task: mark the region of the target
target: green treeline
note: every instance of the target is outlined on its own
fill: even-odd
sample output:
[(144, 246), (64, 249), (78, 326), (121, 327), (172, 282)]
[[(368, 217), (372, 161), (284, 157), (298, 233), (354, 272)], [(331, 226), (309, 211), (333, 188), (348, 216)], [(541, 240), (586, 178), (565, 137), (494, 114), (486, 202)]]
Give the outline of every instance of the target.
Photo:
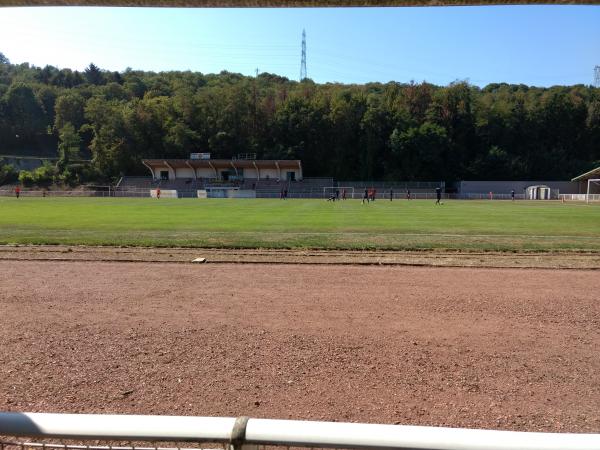
[[(317, 84), (309, 80), (300, 83), (267, 73), (252, 77), (226, 72), (208, 75), (191, 72), (104, 71), (92, 64), (83, 72), (49, 66), (42, 68), (9, 62), (0, 52), (0, 154), (54, 155), (60, 158), (55, 170), (66, 179), (76, 176), (77, 180), (113, 178), (123, 174), (146, 174), (140, 158), (187, 158), (190, 152), (211, 152), (214, 158), (229, 158), (239, 153), (257, 153), (259, 158), (302, 159), (306, 176), (327, 176), (348, 180), (568, 179), (600, 163), (600, 89), (581, 85), (540, 88), (521, 85), (491, 84), (482, 89), (461, 81), (442, 88), (431, 84), (371, 83), (363, 85)], [(92, 165), (76, 164), (79, 159), (92, 159)]]

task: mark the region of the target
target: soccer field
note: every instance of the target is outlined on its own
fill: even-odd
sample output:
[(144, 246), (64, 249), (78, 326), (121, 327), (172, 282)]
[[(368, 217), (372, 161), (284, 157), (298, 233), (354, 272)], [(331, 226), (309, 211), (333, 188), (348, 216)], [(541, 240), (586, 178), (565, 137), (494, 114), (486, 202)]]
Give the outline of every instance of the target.
[(431, 249), (519, 251), (552, 251), (557, 250), (600, 251), (600, 205), (550, 202), (470, 201), (450, 200), (439, 206), (434, 205), (434, 201), (393, 201), (380, 200), (364, 206), (358, 199), (332, 203), (321, 200), (219, 199), (42, 198), (0, 198), (0, 244), (60, 244), (253, 248), (385, 249), (408, 250)]

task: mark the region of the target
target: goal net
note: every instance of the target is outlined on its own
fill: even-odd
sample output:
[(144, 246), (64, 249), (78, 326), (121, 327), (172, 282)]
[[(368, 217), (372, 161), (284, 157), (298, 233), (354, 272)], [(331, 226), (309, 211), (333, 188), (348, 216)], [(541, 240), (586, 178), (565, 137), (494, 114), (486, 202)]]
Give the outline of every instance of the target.
[(350, 199), (354, 198), (354, 187), (323, 187), (323, 198), (327, 199), (331, 198), (335, 198), (341, 200), (345, 198)]
[(598, 179), (589, 179), (588, 182), (587, 193), (586, 198), (586, 202), (596, 201), (600, 201), (600, 178)]

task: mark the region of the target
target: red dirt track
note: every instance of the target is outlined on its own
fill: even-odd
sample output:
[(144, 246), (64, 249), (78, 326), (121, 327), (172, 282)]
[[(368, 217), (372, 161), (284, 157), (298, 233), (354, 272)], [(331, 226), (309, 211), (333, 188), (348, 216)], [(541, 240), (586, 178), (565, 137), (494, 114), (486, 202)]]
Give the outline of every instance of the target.
[(153, 263), (0, 261), (0, 411), (79, 412), (235, 416), (307, 419), (543, 431), (600, 432), (600, 310), (598, 271), (281, 265), (246, 265), (224, 264), (193, 265)]

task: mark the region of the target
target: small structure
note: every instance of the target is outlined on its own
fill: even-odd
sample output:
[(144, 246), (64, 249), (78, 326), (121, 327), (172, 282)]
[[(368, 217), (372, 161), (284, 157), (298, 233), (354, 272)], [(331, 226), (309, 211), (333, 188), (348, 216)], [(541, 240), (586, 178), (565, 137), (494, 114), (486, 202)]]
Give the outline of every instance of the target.
[(549, 200), (551, 197), (551, 190), (549, 186), (543, 185), (534, 185), (526, 188), (526, 199), (531, 200)]

